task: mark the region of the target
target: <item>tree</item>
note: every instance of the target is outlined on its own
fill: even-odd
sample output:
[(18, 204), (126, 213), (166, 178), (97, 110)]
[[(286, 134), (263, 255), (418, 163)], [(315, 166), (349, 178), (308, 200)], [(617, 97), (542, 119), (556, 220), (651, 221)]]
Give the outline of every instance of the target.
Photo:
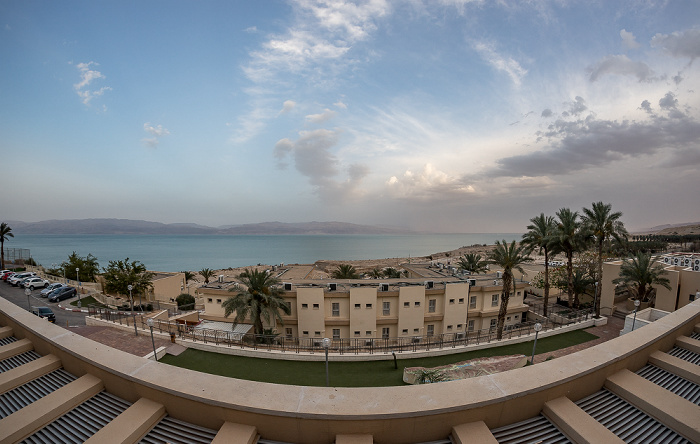
[(392, 267), (388, 267), (383, 270), (383, 276), (386, 278), (392, 279), (396, 279), (401, 278), (405, 274), (400, 271)]
[(199, 273), (204, 279), (205, 284), (209, 284), (209, 279), (214, 275), (214, 271), (208, 268), (203, 268), (203, 269), (199, 271)]
[(482, 256), (479, 254), (473, 253), (469, 253), (460, 257), (457, 265), (460, 270), (468, 271), (471, 274), (476, 274), (485, 273), (488, 269), (488, 263), (486, 260), (482, 260)]
[[(59, 269), (67, 279), (79, 278), (80, 282), (95, 282), (95, 277), (99, 272), (99, 264), (96, 257), (89, 253), (86, 257), (80, 257), (74, 250), (66, 261), (62, 262)], [(76, 267), (79, 271), (76, 277)]]
[(495, 248), (488, 253), (489, 262), (503, 268), (502, 279), (502, 283), (501, 305), (499, 309), (497, 328), (497, 339), (501, 339), (503, 331), (511, 289), (514, 283), (513, 274), (513, 270), (517, 270), (524, 274), (522, 264), (533, 261), (528, 254), (527, 247), (523, 244), (517, 245), (514, 240), (509, 246), (505, 240), (496, 242)]
[(543, 286), (544, 298), (543, 302), (544, 307), (543, 315), (547, 317), (550, 284), (549, 275), (549, 254), (551, 250), (550, 243), (550, 239), (555, 229), (554, 218), (551, 216), (546, 216), (542, 213), (538, 216), (530, 219), (531, 224), (527, 226), (528, 232), (523, 235), (522, 239), (522, 243), (526, 245), (531, 251), (537, 250), (544, 253), (544, 279)]
[(670, 280), (662, 276), (667, 273), (661, 264), (655, 263), (655, 258), (650, 254), (645, 254), (641, 253), (623, 262), (620, 269), (619, 277), (611, 281), (616, 284), (622, 284), (627, 287), (634, 298), (644, 302), (652, 302), (655, 295), (654, 285), (661, 286), (671, 291)]
[(195, 304), (195, 297), (187, 293), (183, 293), (178, 295), (175, 300), (177, 304), (178, 310), (194, 310)]
[(225, 318), (235, 312), (235, 322), (240, 323), (248, 319), (253, 323), (255, 335), (263, 335), (263, 319), (268, 322), (276, 320), (282, 321), (280, 312), (289, 315), (292, 307), (283, 299), (283, 292), (278, 286), (280, 281), (265, 271), (260, 271), (253, 269), (247, 269), (237, 277), (246, 288), (243, 292), (235, 288), (228, 290), (237, 293), (234, 297), (228, 298), (222, 305), (225, 310)]
[(196, 275), (194, 272), (188, 271), (182, 271), (183, 275), (184, 273), (185, 282), (188, 283), (189, 281), (194, 279)]
[(382, 269), (378, 267), (374, 267), (373, 269), (368, 272), (367, 271), (367, 275), (373, 279), (378, 279), (383, 278), (384, 274)]
[(341, 264), (336, 267), (336, 269), (331, 272), (331, 277), (337, 279), (359, 279), (360, 277), (357, 271), (354, 266), (347, 264)]
[[(628, 234), (622, 222), (619, 220), (622, 216), (622, 212), (612, 212), (611, 204), (605, 204), (602, 202), (595, 202), (590, 209), (584, 207), (582, 219), (587, 230), (592, 234), (596, 250), (598, 265), (595, 278), (599, 282), (602, 275), (603, 259), (603, 247), (605, 242), (609, 242), (611, 238), (617, 239), (618, 243), (621, 239), (626, 238)], [(600, 314), (600, 309), (599, 305), (602, 285), (598, 284), (594, 297), (595, 303), (595, 312), (597, 318)]]
[(588, 273), (585, 269), (581, 267), (576, 267), (573, 273), (572, 280), (572, 288), (576, 299), (578, 299), (580, 295), (586, 294), (590, 294), (595, 291), (594, 287), (596, 282), (595, 278)]
[[(125, 295), (129, 295), (133, 309), (133, 295), (138, 294), (140, 298), (142, 294), (153, 288), (152, 280), (154, 273), (148, 272), (145, 265), (138, 261), (129, 262), (129, 257), (124, 260), (110, 261), (102, 275), (105, 281), (105, 291)], [(132, 286), (132, 290), (127, 289), (130, 284)]]
[(567, 260), (566, 266), (567, 274), (567, 293), (570, 300), (573, 296), (573, 306), (578, 309), (579, 300), (574, 296), (573, 287), (573, 257), (575, 252), (585, 248), (587, 241), (589, 237), (583, 229), (582, 224), (579, 220), (579, 216), (578, 212), (573, 212), (567, 208), (562, 208), (556, 214), (558, 219), (555, 223), (555, 229), (550, 239), (551, 239), (549, 246), (552, 250), (563, 252), (566, 256)]
[(2, 269), (5, 269), (4, 254), (4, 242), (10, 238), (10, 237), (14, 238), (14, 234), (12, 233), (12, 229), (7, 223), (3, 222), (0, 225), (0, 265)]

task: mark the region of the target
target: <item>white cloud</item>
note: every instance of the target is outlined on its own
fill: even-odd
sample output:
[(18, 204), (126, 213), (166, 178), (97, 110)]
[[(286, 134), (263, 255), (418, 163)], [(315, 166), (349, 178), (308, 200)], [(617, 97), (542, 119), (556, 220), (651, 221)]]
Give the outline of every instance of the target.
[(160, 142), (160, 138), (166, 136), (170, 134), (169, 130), (165, 128), (161, 125), (153, 126), (150, 122), (146, 122), (143, 126), (144, 131), (154, 137), (142, 138), (142, 142), (147, 146), (151, 148), (156, 148)]
[(649, 82), (657, 79), (649, 66), (642, 62), (634, 62), (624, 55), (609, 55), (599, 61), (587, 70), (590, 72), (590, 81), (594, 82), (604, 75), (614, 74), (637, 77), (638, 81), (643, 82)]
[(339, 101), (333, 104), (336, 108), (347, 109), (347, 105), (341, 101)]
[(674, 57), (683, 58), (687, 57), (693, 60), (700, 57), (700, 29), (692, 29), (681, 32), (675, 32), (669, 35), (661, 34), (657, 34), (651, 39), (651, 47), (658, 47), (663, 49)]
[(93, 98), (102, 96), (105, 92), (111, 90), (112, 88), (108, 86), (104, 86), (98, 89), (90, 89), (89, 86), (93, 81), (106, 78), (101, 72), (100, 72), (91, 68), (92, 65), (98, 66), (97, 62), (91, 62), (85, 63), (79, 63), (76, 67), (80, 73), (80, 82), (73, 85), (74, 89), (81, 99), (82, 103), (86, 105), (89, 105)]
[(506, 73), (510, 78), (513, 83), (517, 86), (521, 85), (523, 77), (527, 74), (527, 70), (522, 67), (517, 61), (510, 57), (499, 54), (492, 43), (482, 41), (472, 42), (472, 46), (487, 63), (497, 70)]
[(326, 122), (336, 116), (336, 112), (329, 109), (325, 109), (323, 113), (307, 115), (306, 120), (311, 123), (320, 124)]
[(281, 112), (280, 110), (280, 114), (284, 114), (289, 112), (296, 107), (296, 102), (291, 100), (287, 100), (283, 102), (283, 106)]
[(428, 163), (419, 171), (407, 170), (400, 176), (392, 176), (386, 181), (386, 185), (390, 194), (396, 198), (419, 201), (434, 200), (448, 200), (460, 195), (472, 195), (477, 193), (476, 189), (470, 184), (465, 184), (457, 178), (451, 176), (446, 173), (436, 169), (433, 165)]
[(620, 32), (620, 36), (623, 42), (623, 46), (628, 49), (635, 49), (639, 48), (640, 44), (636, 40), (634, 34), (623, 29)]

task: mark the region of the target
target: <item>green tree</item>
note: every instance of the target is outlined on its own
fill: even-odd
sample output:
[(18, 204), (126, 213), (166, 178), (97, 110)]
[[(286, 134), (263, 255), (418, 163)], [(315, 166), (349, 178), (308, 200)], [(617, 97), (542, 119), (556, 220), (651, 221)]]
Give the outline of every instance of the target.
[(375, 267), (366, 274), (373, 279), (379, 279), (383, 277), (384, 276), (383, 271), (380, 267)]
[(555, 223), (555, 228), (549, 246), (553, 251), (562, 252), (566, 255), (567, 261), (566, 265), (567, 275), (567, 292), (570, 302), (573, 296), (573, 304), (576, 309), (580, 303), (574, 295), (573, 288), (573, 261), (574, 253), (585, 249), (587, 241), (589, 237), (583, 228), (578, 212), (574, 212), (567, 208), (562, 208), (556, 214), (558, 220)]
[[(121, 295), (130, 296), (131, 307), (133, 311), (133, 295), (138, 294), (139, 298), (149, 290), (153, 288), (152, 280), (154, 274), (147, 271), (146, 266), (138, 261), (130, 261), (128, 257), (124, 260), (110, 261), (108, 265), (104, 270), (102, 276), (105, 282), (105, 290), (110, 293), (116, 293)], [(131, 292), (128, 290), (129, 285), (133, 286)]]
[(486, 273), (488, 269), (488, 263), (486, 260), (482, 260), (482, 256), (479, 254), (473, 253), (469, 253), (460, 257), (457, 264), (459, 269), (470, 272), (470, 274), (475, 274)]
[(525, 274), (521, 264), (532, 262), (532, 258), (529, 257), (527, 247), (523, 244), (517, 245), (514, 240), (510, 245), (505, 240), (496, 242), (495, 248), (488, 253), (489, 262), (503, 268), (502, 277), (502, 285), (501, 304), (499, 310), (497, 328), (497, 339), (501, 339), (503, 331), (511, 289), (514, 288), (513, 269)]
[(613, 283), (625, 285), (635, 299), (639, 299), (642, 302), (652, 302), (655, 295), (654, 285), (661, 286), (671, 291), (670, 282), (668, 278), (662, 277), (667, 273), (661, 264), (657, 263), (652, 255), (641, 253), (623, 262), (620, 269), (619, 277), (613, 280)]
[(175, 300), (177, 304), (178, 310), (194, 310), (195, 304), (195, 297), (187, 293), (183, 293), (178, 295)]
[(222, 305), (225, 310), (225, 318), (235, 313), (235, 322), (240, 323), (248, 319), (253, 323), (255, 335), (262, 335), (264, 332), (262, 319), (269, 322), (278, 320), (282, 322), (281, 312), (285, 314), (291, 314), (291, 307), (283, 298), (284, 293), (278, 286), (280, 281), (265, 271), (260, 271), (253, 269), (247, 269), (237, 277), (247, 289), (243, 291), (233, 287), (229, 291), (238, 293), (233, 297), (228, 298)]
[(576, 299), (579, 299), (579, 295), (587, 294), (589, 295), (595, 292), (595, 278), (588, 273), (585, 269), (581, 267), (576, 267), (573, 273), (572, 280), (573, 285), (572, 288)]
[(347, 264), (341, 264), (336, 267), (336, 269), (331, 272), (331, 277), (335, 279), (359, 279), (360, 277), (357, 271), (354, 266)]
[(193, 272), (189, 271), (182, 271), (183, 275), (184, 273), (185, 282), (187, 283), (191, 280), (193, 280), (196, 276), (197, 275)]
[(555, 229), (554, 218), (551, 216), (545, 216), (542, 212), (540, 215), (530, 219), (531, 224), (527, 226), (528, 232), (523, 235), (522, 241), (531, 251), (538, 250), (541, 254), (543, 251), (545, 257), (544, 264), (543, 289), (544, 297), (543, 301), (544, 305), (544, 317), (548, 315), (548, 310), (550, 283), (549, 269), (550, 239)]
[(214, 271), (208, 268), (203, 268), (203, 269), (199, 271), (199, 273), (204, 279), (205, 284), (208, 284), (211, 277), (214, 275)]
[(0, 225), (0, 265), (2, 269), (5, 269), (4, 254), (4, 242), (10, 238), (14, 238), (14, 234), (12, 233), (12, 229), (7, 223), (3, 222)]
[[(619, 242), (627, 237), (628, 233), (620, 219), (622, 216), (622, 212), (612, 212), (611, 204), (605, 204), (602, 202), (595, 202), (590, 209), (584, 207), (582, 219), (587, 230), (592, 234), (597, 256), (598, 265), (596, 275), (596, 280), (599, 281), (602, 275), (603, 259), (603, 252), (604, 244), (613, 238)], [(597, 318), (600, 314), (600, 297), (602, 286), (600, 284), (596, 287), (595, 302), (595, 312)]]
[[(67, 279), (75, 279), (78, 277), (81, 282), (95, 282), (95, 278), (99, 271), (99, 265), (96, 257), (89, 253), (86, 257), (80, 257), (74, 250), (66, 261), (62, 262), (59, 269)], [(76, 268), (79, 269), (78, 276), (76, 276)]]
[(397, 279), (402, 277), (403, 276), (402, 272), (392, 267), (388, 267), (383, 270), (383, 276), (386, 278), (393, 279)]

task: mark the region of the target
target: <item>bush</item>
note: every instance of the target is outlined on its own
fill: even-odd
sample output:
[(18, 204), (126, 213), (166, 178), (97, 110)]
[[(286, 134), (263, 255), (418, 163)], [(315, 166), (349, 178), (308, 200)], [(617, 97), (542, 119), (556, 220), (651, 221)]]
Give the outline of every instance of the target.
[(195, 299), (191, 294), (183, 293), (176, 297), (176, 301), (178, 309), (187, 310), (194, 310), (195, 303)]

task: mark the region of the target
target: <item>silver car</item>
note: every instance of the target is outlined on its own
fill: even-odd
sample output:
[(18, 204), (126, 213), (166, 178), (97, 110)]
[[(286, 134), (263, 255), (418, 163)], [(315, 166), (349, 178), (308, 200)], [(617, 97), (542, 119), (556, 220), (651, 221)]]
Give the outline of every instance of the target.
[(33, 291), (36, 288), (44, 288), (49, 285), (49, 281), (43, 279), (39, 277), (34, 276), (26, 279), (22, 281), (20, 285), (25, 288), (28, 288)]
[(65, 286), (65, 284), (61, 283), (52, 283), (40, 292), (40, 296), (43, 297), (48, 297), (49, 294), (55, 290), (61, 287)]

